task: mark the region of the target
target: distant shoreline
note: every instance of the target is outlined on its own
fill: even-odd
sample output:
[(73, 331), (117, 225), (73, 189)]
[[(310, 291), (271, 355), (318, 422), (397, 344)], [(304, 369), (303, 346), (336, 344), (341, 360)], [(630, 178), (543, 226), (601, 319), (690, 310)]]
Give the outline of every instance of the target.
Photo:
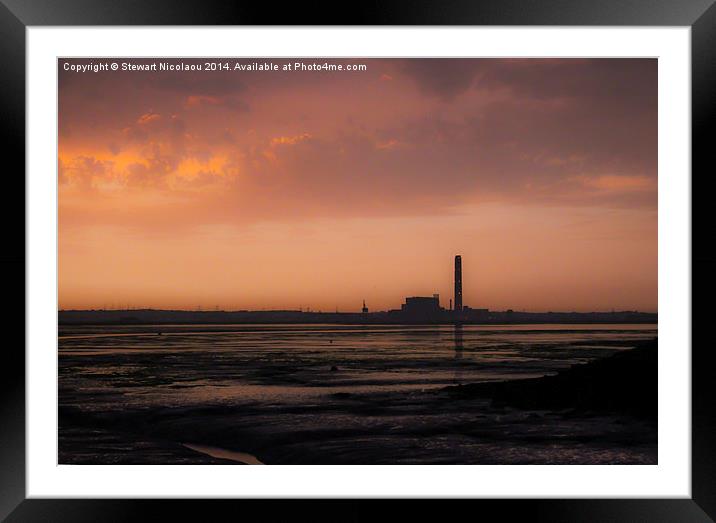
[(386, 322), (310, 321), (267, 321), (255, 322), (245, 321), (223, 322), (213, 322), (207, 321), (201, 322), (164, 321), (160, 322), (58, 322), (59, 326), (108, 326), (112, 325), (123, 326), (182, 325), (338, 325), (359, 326), (363, 325), (370, 326), (397, 326), (402, 325), (417, 326), (421, 325), (428, 326), (453, 326), (457, 325), (470, 326), (486, 325), (492, 326), (527, 325), (648, 325), (657, 325), (658, 321), (564, 321), (514, 322), (510, 323), (502, 322), (410, 322), (406, 321)]
[(144, 309), (136, 310), (58, 310), (58, 325), (164, 325), (173, 324), (190, 325), (213, 324), (331, 324), (354, 325), (519, 325), (544, 324), (658, 324), (658, 314), (633, 311), (595, 312), (526, 312), (481, 310), (467, 312), (458, 318), (453, 311), (443, 311), (436, 315), (412, 316), (396, 311), (367, 313), (335, 312), (268, 311), (191, 311)]

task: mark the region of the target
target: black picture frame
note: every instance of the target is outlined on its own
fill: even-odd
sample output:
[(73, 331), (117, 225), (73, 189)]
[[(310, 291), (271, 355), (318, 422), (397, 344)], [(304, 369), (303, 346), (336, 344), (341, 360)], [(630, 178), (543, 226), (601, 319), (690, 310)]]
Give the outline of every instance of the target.
[(705, 199), (711, 196), (705, 185), (716, 159), (716, 148), (710, 142), (716, 127), (716, 0), (536, 0), (368, 1), (357, 3), (271, 4), (258, 2), (143, 0), (0, 0), (0, 38), (3, 44), (0, 56), (0, 103), (3, 150), (16, 167), (6, 171), (6, 198), (21, 206), (2, 205), (6, 249), (0, 255), (5, 282), (6, 302), (13, 303), (5, 316), (9, 331), (25, 325), (24, 307), (11, 298), (25, 300), (25, 232), (16, 225), (24, 207), (25, 181), (19, 174), (25, 170), (25, 33), (27, 26), (128, 25), (436, 25), (687, 26), (691, 27), (692, 81), (692, 279), (698, 278), (698, 285), (692, 285), (692, 497), (688, 499), (554, 499), (449, 501), (422, 501), (336, 500), (317, 502), (306, 500), (115, 500), (25, 499), (25, 365), (24, 338), (4, 346), (0, 386), (0, 518), (9, 521), (119, 521), (143, 519), (203, 520), (221, 508), (247, 520), (309, 520), (353, 521), (378, 517), (398, 507), (401, 518), (436, 519), (466, 509), (475, 516), (554, 521), (713, 521), (716, 517), (716, 402), (710, 386), (713, 359), (703, 329), (696, 326), (696, 319), (707, 320), (708, 306), (697, 307), (695, 298), (713, 296), (716, 259), (706, 248), (706, 241), (693, 241), (711, 228)]

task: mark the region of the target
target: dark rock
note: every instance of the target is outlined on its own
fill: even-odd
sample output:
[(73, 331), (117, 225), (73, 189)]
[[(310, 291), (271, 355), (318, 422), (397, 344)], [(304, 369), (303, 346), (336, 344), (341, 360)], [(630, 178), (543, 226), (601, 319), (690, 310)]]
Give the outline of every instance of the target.
[(657, 371), (658, 341), (652, 340), (632, 349), (624, 350), (607, 357), (584, 364), (577, 364), (554, 375), (537, 378), (464, 385), (460, 387), (449, 387), (445, 389), (451, 396), (468, 398), (479, 397), (491, 398), (493, 407), (511, 407), (534, 410), (563, 410), (572, 409), (579, 413), (606, 413), (625, 414), (656, 421), (658, 408)]

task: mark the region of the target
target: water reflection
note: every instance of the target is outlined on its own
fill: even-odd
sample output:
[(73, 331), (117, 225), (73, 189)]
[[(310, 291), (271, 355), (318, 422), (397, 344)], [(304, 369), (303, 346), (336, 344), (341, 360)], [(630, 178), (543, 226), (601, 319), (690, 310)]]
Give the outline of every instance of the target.
[(463, 326), (460, 324), (455, 324), (454, 329), (454, 341), (455, 359), (459, 359), (462, 357), (462, 353), (464, 349), (463, 338)]
[[(464, 347), (463, 334), (463, 326), (460, 324), (455, 324), (454, 329), (454, 350), (455, 354), (454, 359), (457, 360), (462, 360)], [(453, 382), (457, 384), (461, 384), (463, 380), (464, 376), (463, 366), (461, 361), (458, 361), (458, 363), (454, 370)]]

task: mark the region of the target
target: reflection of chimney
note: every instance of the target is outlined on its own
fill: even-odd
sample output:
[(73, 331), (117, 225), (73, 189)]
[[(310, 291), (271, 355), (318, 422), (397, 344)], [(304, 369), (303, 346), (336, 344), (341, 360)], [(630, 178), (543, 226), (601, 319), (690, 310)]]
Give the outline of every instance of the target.
[(462, 280), (461, 259), (461, 255), (456, 255), (455, 258), (454, 288), (454, 310), (458, 312), (462, 311)]

